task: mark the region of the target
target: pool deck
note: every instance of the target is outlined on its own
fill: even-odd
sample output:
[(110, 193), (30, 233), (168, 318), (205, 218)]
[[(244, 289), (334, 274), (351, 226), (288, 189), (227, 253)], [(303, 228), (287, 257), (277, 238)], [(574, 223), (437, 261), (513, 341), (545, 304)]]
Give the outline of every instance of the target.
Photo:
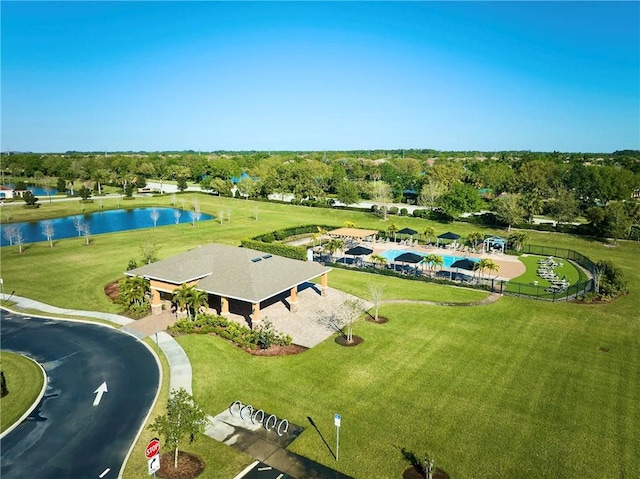
[[(484, 258), (490, 259), (500, 267), (497, 278), (495, 279), (507, 281), (526, 273), (526, 266), (515, 256), (498, 253), (477, 253), (441, 247), (419, 245), (415, 243), (412, 246), (404, 243), (385, 242), (377, 241), (374, 243), (364, 243), (363, 245), (373, 249), (373, 254), (379, 254), (392, 249), (412, 251), (421, 254), (434, 254), (442, 256), (453, 256), (473, 258), (479, 259)], [(369, 260), (369, 255), (362, 258), (367, 261)], [(490, 277), (494, 278), (495, 273), (490, 273)], [(447, 268), (442, 269), (447, 270)]]

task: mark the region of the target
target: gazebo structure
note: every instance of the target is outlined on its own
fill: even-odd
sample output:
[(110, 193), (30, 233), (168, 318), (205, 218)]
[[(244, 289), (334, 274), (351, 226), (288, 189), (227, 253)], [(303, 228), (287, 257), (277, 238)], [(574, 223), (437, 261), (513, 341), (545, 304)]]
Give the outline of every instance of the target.
[(183, 284), (190, 285), (209, 294), (208, 306), (218, 310), (221, 315), (229, 314), (229, 301), (252, 306), (250, 315), (252, 326), (260, 321), (261, 304), (266, 306), (282, 293), (289, 292), (288, 301), (291, 312), (297, 311), (297, 296), (298, 286), (320, 276), (321, 280), (321, 295), (325, 296), (328, 283), (328, 274), (331, 269), (318, 263), (306, 262), (269, 254), (246, 248), (214, 244), (208, 244), (169, 258), (125, 272), (129, 276), (141, 276), (149, 280), (152, 294), (151, 308), (154, 315), (161, 314), (163, 300), (172, 299), (174, 290)]
[(498, 251), (504, 253), (507, 241), (503, 237), (493, 236), (484, 240), (483, 245), (483, 253), (488, 253)]

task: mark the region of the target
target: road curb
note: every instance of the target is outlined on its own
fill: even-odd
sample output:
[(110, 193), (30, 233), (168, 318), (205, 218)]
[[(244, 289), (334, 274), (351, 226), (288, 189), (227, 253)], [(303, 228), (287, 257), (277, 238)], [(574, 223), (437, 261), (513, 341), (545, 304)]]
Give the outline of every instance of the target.
[(23, 354), (12, 351), (8, 351), (21, 356), (35, 363), (40, 369), (43, 375), (43, 385), (40, 392), (38, 396), (31, 406), (27, 409), (23, 415), (4, 431), (0, 435), (0, 440), (12, 431), (22, 423), (36, 408), (39, 405), (43, 398), (48, 384), (48, 377), (43, 367), (40, 363), (29, 357)]

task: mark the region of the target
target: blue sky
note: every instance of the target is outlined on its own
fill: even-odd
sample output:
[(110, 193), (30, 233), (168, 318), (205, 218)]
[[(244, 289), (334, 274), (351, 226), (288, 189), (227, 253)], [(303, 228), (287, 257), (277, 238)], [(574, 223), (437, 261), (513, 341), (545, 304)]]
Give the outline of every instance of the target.
[(1, 151), (221, 150), (308, 150), (430, 148), (442, 150), (510, 150), (608, 152), (618, 149), (640, 149), (640, 2), (300, 2), (1, 2), (2, 78)]

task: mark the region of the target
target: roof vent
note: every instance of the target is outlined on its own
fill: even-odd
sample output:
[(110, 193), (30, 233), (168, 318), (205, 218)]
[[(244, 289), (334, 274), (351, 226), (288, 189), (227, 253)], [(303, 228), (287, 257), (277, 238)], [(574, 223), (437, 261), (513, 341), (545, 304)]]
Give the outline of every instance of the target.
[(255, 263), (256, 263), (262, 260), (262, 258), (258, 257), (254, 258), (251, 261)]

